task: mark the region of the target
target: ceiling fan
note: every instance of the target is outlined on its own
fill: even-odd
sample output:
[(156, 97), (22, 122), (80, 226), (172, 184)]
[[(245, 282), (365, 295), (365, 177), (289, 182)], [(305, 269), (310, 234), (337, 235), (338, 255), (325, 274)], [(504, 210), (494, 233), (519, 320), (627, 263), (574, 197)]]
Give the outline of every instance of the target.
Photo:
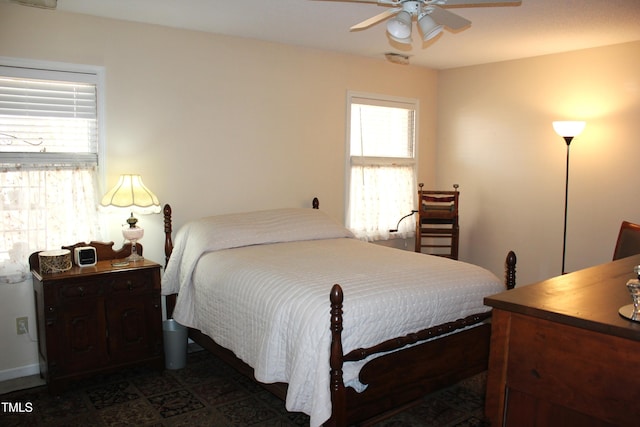
[(391, 39), (400, 43), (410, 44), (412, 41), (411, 36), (413, 19), (415, 19), (422, 34), (423, 41), (430, 40), (442, 32), (444, 26), (453, 31), (460, 30), (470, 25), (471, 21), (445, 9), (449, 7), (497, 6), (520, 5), (522, 0), (394, 0), (332, 0), (337, 1), (372, 3), (391, 8), (351, 27), (350, 31), (356, 31), (368, 28), (386, 19), (391, 18), (387, 23), (387, 33)]

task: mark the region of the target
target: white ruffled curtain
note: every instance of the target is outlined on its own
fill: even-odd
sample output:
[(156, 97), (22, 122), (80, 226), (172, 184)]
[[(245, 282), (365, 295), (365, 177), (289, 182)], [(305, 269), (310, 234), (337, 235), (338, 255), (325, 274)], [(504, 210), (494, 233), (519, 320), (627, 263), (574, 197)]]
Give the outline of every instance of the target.
[(0, 243), (0, 283), (17, 283), (26, 280), (30, 277), (28, 258), (31, 253), (42, 250), (57, 249), (64, 245), (71, 245), (81, 241), (100, 240), (102, 235), (97, 207), (98, 193), (97, 166), (92, 164), (84, 165), (5, 165), (0, 165), (1, 214), (0, 225), (2, 236)]
[(348, 228), (360, 239), (370, 241), (413, 237), (415, 233), (415, 218), (409, 217), (402, 221), (398, 228), (398, 232), (390, 233), (389, 229), (395, 229), (398, 222), (402, 217), (410, 213), (415, 207), (415, 188), (414, 169), (412, 165), (401, 166), (395, 165), (352, 165), (351, 172), (351, 186), (350, 190), (351, 204), (350, 211), (348, 215)]

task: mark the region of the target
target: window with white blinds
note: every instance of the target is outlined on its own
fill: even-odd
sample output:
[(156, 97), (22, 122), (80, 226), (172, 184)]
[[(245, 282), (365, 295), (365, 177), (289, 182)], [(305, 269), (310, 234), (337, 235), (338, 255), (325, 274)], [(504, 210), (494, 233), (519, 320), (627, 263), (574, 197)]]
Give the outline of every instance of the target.
[(23, 61), (20, 65), (6, 64), (0, 57), (0, 208), (0, 283), (16, 283), (29, 278), (27, 261), (30, 254), (39, 250), (52, 249), (82, 241), (99, 240), (101, 236), (97, 207), (99, 196), (98, 189), (100, 141), (98, 105), (102, 78), (100, 69), (70, 70), (61, 65), (43, 67)]
[(348, 146), (347, 225), (357, 237), (367, 240), (383, 240), (399, 237), (407, 238), (414, 233), (413, 221), (403, 221), (398, 233), (390, 233), (389, 229), (395, 229), (398, 220), (416, 207), (416, 120), (418, 105), (418, 100), (349, 93), (348, 98), (349, 129), (348, 136)]
[[(97, 118), (97, 75), (59, 72), (0, 66), (0, 145), (0, 151), (4, 159), (13, 157), (6, 153), (29, 153), (32, 162), (39, 158), (46, 159), (59, 158), (74, 161), (89, 161), (97, 163), (98, 147)], [(49, 156), (43, 154), (54, 154)]]

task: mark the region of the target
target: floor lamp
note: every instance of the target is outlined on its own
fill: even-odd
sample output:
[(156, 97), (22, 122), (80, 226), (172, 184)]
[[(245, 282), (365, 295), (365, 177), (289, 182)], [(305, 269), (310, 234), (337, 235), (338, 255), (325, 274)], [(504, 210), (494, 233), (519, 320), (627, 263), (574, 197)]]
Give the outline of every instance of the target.
[(584, 129), (586, 125), (585, 121), (553, 121), (553, 127), (555, 132), (565, 140), (567, 149), (566, 154), (566, 167), (565, 190), (564, 219), (563, 244), (562, 267), (562, 274), (565, 274), (566, 239), (567, 229), (567, 218), (568, 196), (569, 164), (570, 145), (574, 137), (580, 134)]

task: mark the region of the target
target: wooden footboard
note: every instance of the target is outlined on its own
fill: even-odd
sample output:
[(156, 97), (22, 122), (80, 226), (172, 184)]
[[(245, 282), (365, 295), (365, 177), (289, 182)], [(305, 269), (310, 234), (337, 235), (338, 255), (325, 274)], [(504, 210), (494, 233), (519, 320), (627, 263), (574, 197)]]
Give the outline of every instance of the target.
[[(486, 320), (491, 316), (490, 312), (478, 314), (387, 341), (370, 348), (358, 349), (344, 355), (341, 336), (343, 328), (342, 307), (344, 296), (340, 285), (334, 285), (330, 293), (330, 325), (332, 337), (330, 359), (330, 382), (332, 405), (332, 415), (326, 426), (346, 426), (367, 421), (374, 421), (382, 414), (388, 414), (395, 409), (399, 409), (429, 393), (455, 383), (487, 369), (491, 328)], [(190, 338), (254, 380), (253, 369), (240, 360), (230, 351), (218, 345), (210, 338), (196, 330), (190, 329), (189, 334)], [(360, 381), (368, 387), (360, 394), (350, 387), (345, 387), (342, 370), (344, 363), (364, 359), (371, 355), (389, 352), (368, 362), (362, 369), (359, 376)], [(165, 231), (165, 253), (167, 262), (173, 249), (171, 219), (171, 206), (164, 205)], [(509, 252), (506, 261), (505, 283), (508, 290), (515, 287), (515, 275), (516, 257), (514, 252)], [(286, 397), (286, 384), (261, 384), (282, 399)], [(175, 303), (175, 294), (167, 297), (167, 317), (171, 317)], [(314, 198), (314, 208), (318, 209), (318, 201)], [(417, 345), (398, 350), (413, 343)]]
[[(332, 405), (332, 416), (326, 426), (347, 426), (366, 421), (375, 422), (376, 417), (404, 407), (429, 393), (486, 370), (488, 365), (491, 325), (484, 321), (491, 317), (491, 312), (480, 313), (383, 342), (373, 347), (354, 350), (345, 355), (342, 346), (342, 305), (344, 297), (341, 287), (335, 284), (330, 292), (332, 339), (330, 361), (330, 381)], [(345, 362), (363, 360), (371, 355), (392, 352), (369, 361), (362, 369), (359, 375), (360, 381), (368, 386), (361, 394), (344, 386), (342, 366)], [(505, 261), (505, 287), (512, 290), (516, 284), (516, 254), (510, 250)], [(398, 351), (400, 348), (426, 340), (421, 344)], [(476, 326), (454, 334), (450, 333), (475, 325)]]
[[(490, 325), (483, 322), (491, 316), (490, 312), (475, 314), (468, 317), (383, 342), (373, 347), (356, 349), (344, 355), (341, 342), (343, 293), (339, 285), (334, 285), (330, 294), (332, 339), (330, 361), (330, 382), (332, 401), (332, 416), (326, 426), (345, 426), (363, 422), (402, 407), (429, 393), (486, 370), (488, 363), (490, 332)], [(390, 352), (367, 363), (359, 374), (360, 381), (368, 386), (365, 391), (358, 393), (352, 388), (344, 387), (342, 366), (346, 362), (363, 360), (372, 355)], [(437, 339), (398, 351), (394, 351), (415, 343), (433, 338)], [(455, 334), (449, 333), (475, 325), (480, 325)]]

